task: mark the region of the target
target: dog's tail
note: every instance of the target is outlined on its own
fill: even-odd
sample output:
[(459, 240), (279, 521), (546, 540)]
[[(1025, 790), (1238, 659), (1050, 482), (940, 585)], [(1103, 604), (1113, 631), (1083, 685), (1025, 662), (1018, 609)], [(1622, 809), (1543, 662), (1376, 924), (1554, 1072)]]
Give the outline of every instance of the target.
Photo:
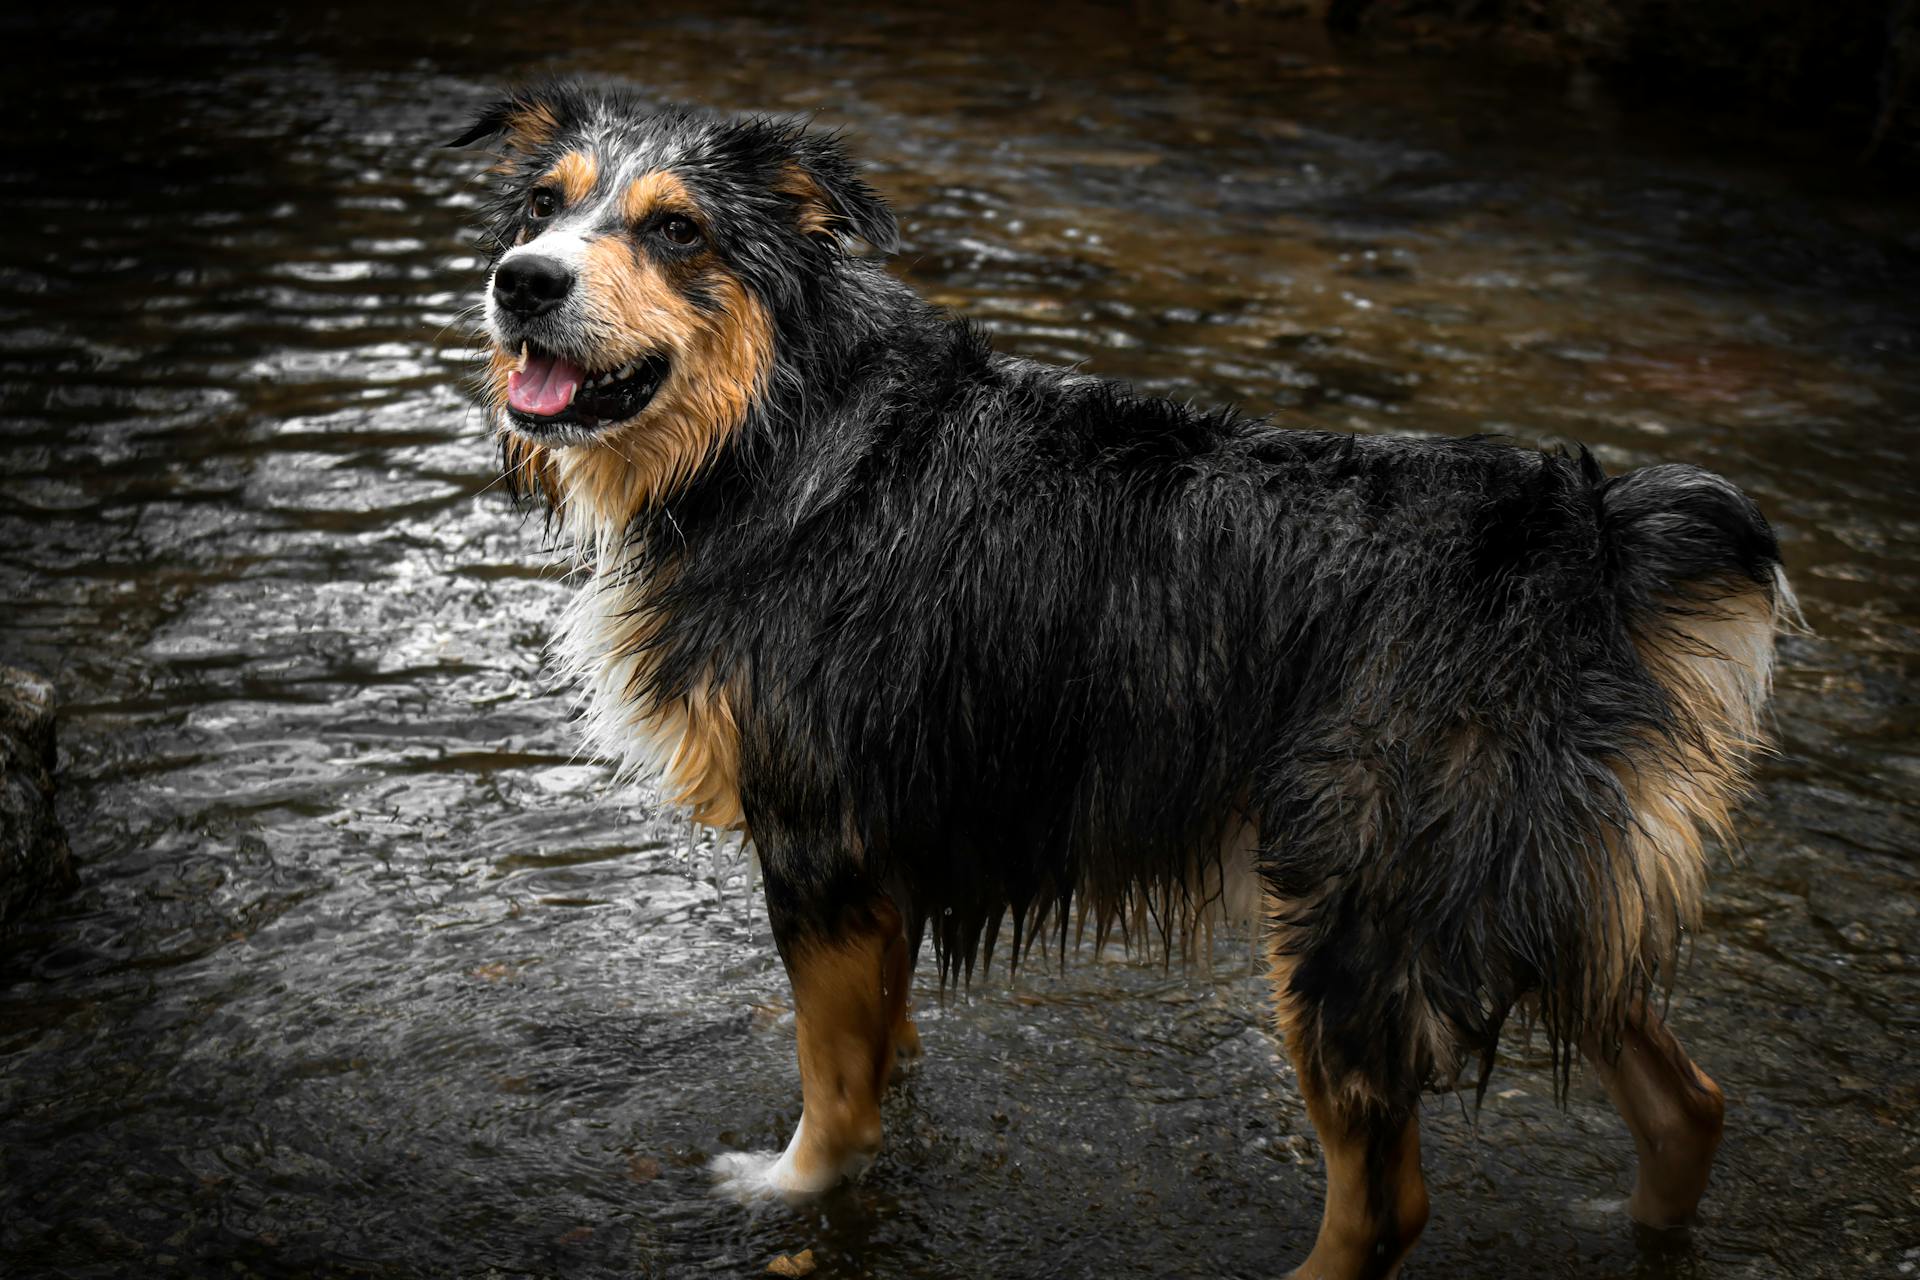
[[(1746, 790), (1749, 761), (1768, 742), (1763, 717), (1772, 688), (1776, 633), (1803, 625), (1770, 526), (1753, 501), (1727, 480), (1699, 468), (1677, 464), (1647, 467), (1605, 482), (1599, 493), (1610, 575), (1630, 640), (1659, 693), (1651, 727), (1626, 746), (1612, 765), (1626, 817), (1624, 828), (1606, 835), (1606, 864), (1596, 869), (1605, 910), (1586, 940), (1584, 972), (1590, 989), (1571, 996), (1603, 1023), (1669, 968), (1681, 931), (1697, 922), (1706, 869), (1705, 834), (1730, 840), (1730, 811)], [(1588, 1034), (1612, 1030), (1588, 1025)]]

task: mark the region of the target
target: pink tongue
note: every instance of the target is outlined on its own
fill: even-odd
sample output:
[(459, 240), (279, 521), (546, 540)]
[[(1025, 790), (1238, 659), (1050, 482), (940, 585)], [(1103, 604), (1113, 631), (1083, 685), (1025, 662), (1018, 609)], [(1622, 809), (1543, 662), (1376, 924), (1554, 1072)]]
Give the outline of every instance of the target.
[(529, 352), (524, 369), (510, 374), (508, 384), (508, 400), (512, 409), (538, 416), (552, 416), (565, 410), (571, 403), (583, 378), (583, 369), (559, 357)]

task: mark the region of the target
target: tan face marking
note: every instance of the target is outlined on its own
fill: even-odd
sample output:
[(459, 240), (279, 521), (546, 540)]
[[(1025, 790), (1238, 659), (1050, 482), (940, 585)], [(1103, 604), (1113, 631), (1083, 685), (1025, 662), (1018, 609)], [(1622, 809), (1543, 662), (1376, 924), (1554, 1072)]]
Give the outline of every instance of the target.
[(627, 237), (615, 235), (592, 240), (584, 252), (580, 273), (587, 339), (605, 355), (603, 363), (610, 368), (638, 355), (659, 351), (674, 353), (690, 347), (705, 318), (646, 253), (638, 253)]
[(697, 212), (697, 205), (684, 185), (676, 175), (666, 171), (655, 171), (630, 182), (622, 197), (622, 216), (628, 226), (635, 226), (659, 211), (669, 211), (694, 216)]
[(581, 275), (588, 313), (586, 329), (608, 368), (651, 353), (667, 356), (671, 372), (650, 405), (633, 421), (611, 428), (593, 443), (554, 452), (555, 472), (568, 519), (607, 529), (624, 529), (636, 512), (676, 491), (744, 420), (772, 365), (772, 323), (762, 304), (735, 278), (721, 273), (706, 284), (717, 305), (710, 313), (694, 308), (648, 259), (619, 238), (607, 237), (589, 248)]
[(558, 186), (568, 206), (576, 204), (590, 194), (598, 178), (598, 161), (590, 152), (574, 151), (566, 154), (549, 170), (541, 181)]

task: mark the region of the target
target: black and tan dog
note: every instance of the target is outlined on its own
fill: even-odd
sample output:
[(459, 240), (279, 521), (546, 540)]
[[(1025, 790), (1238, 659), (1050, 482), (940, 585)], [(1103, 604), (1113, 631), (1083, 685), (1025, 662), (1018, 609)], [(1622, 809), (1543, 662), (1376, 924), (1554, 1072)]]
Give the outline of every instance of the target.
[(1605, 476), (1587, 456), (1551, 456), (1481, 440), (1415, 441), (1315, 433), (1135, 395), (1125, 387), (999, 354), (965, 321), (924, 303), (858, 246), (892, 249), (896, 222), (835, 141), (786, 122), (657, 109), (619, 89), (554, 85), (497, 103), (455, 145), (495, 141), (484, 393), (514, 489), (544, 502), (592, 572), (564, 622), (558, 649), (584, 688), (591, 741), (632, 771), (656, 773), (701, 822), (750, 831), (795, 1000), (804, 1114), (784, 1154), (723, 1158), (726, 1189), (745, 1196), (817, 1194), (866, 1166), (881, 1143), (880, 1093), (914, 1030), (905, 1015), (910, 971), (928, 925), (945, 980), (971, 973), (1009, 921), (1013, 951), (1066, 933), (1070, 908), (1104, 928), (1142, 914), (1173, 929), (1253, 886), (1285, 1039), (1328, 1163), (1326, 1210), (1303, 1275), (1380, 1276), (1395, 1270), (1428, 1216), (1416, 1125), (1421, 1091), (1489, 1058), (1508, 1012), (1523, 1006), (1546, 1028), (1560, 1072), (1583, 1055), (1600, 1075), (1639, 1144), (1633, 1215), (1666, 1226), (1694, 1213), (1721, 1133), (1722, 1098), (1648, 1007), (1701, 898), (1704, 833), (1725, 831), (1770, 686), (1775, 624), (1792, 606), (1769, 525), (1734, 485), (1683, 465)]

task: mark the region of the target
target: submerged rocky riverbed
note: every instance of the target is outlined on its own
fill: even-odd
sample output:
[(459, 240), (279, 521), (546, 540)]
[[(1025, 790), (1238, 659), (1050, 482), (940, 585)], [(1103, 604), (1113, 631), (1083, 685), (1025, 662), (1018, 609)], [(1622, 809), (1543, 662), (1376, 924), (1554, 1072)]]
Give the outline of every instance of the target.
[(438, 148), (502, 85), (553, 71), (623, 75), (668, 99), (809, 114), (847, 129), (904, 221), (899, 272), (1021, 353), (1319, 428), (1586, 442), (1611, 470), (1670, 459), (1714, 467), (1754, 493), (1775, 521), (1814, 633), (1786, 642), (1777, 712), (1781, 741), (1717, 875), (1670, 1019), (1729, 1097), (1729, 1135), (1700, 1228), (1671, 1240), (1636, 1236), (1618, 1209), (1632, 1175), (1629, 1139), (1590, 1083), (1556, 1107), (1542, 1045), (1513, 1040), (1482, 1111), (1443, 1095), (1422, 1116), (1435, 1215), (1409, 1276), (1853, 1277), (1920, 1269), (1915, 854), (1920, 834), (1920, 523), (1914, 515), (1920, 380), (1920, 219), (1815, 158), (1687, 143), (1688, 122), (1557, 97), (1551, 85), (1328, 46), (1319, 32), (1195, 9), (839, 10), (830, 32), (774, 8), (609, 14), (555, 5), (420, 16), (351, 2), (321, 17), (253, 8), (155, 30), (82, 6), (0, 19), (0, 35), (46, 53), (6, 117), (0, 248), (0, 660), (50, 677), (61, 698), (60, 808), (81, 883), (0, 943), (0, 1272), (10, 1275), (748, 1275), (805, 1248), (829, 1276), (1270, 1276), (1312, 1240), (1323, 1173), (1288, 1072), (1267, 1033), (1247, 938), (1219, 937), (1207, 964), (1088, 951), (941, 999), (924, 971), (916, 997), (929, 1056), (888, 1101), (889, 1148), (865, 1181), (810, 1209), (745, 1213), (707, 1194), (710, 1156), (782, 1142), (800, 1110), (785, 984), (742, 858), (583, 760), (541, 648), (569, 587), (538, 524), (512, 512), (461, 384), (481, 265), (470, 235), (475, 157)]

